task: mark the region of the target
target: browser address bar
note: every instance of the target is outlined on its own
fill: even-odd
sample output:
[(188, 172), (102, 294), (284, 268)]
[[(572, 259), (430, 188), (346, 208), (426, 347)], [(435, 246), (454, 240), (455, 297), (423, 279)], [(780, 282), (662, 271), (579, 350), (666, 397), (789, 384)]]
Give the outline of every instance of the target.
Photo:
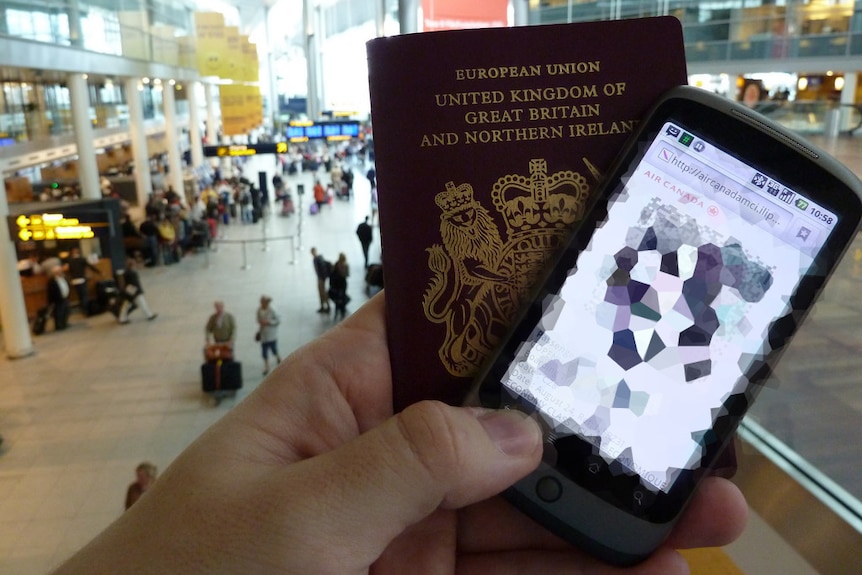
[(789, 226), (792, 219), (791, 213), (768, 200), (761, 194), (751, 191), (743, 184), (670, 145), (659, 143), (647, 159), (651, 164), (676, 178), (682, 183), (736, 213), (745, 220), (770, 230), (777, 235)]

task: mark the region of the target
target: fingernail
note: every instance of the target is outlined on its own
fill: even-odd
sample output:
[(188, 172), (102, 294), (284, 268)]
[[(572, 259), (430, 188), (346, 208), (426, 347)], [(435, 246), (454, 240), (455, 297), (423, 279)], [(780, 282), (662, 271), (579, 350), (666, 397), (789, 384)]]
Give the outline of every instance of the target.
[(504, 453), (510, 456), (524, 456), (532, 453), (540, 442), (541, 438), (540, 431), (537, 425), (524, 414), (517, 411), (504, 410), (500, 411), (490, 411), (482, 413), (478, 416), (478, 420), (497, 447)]

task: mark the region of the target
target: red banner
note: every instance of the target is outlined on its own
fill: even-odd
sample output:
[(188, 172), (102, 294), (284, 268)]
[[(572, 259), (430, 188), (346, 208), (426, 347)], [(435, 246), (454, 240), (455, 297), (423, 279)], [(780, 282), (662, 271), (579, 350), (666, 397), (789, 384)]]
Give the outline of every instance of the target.
[(422, 0), (423, 22), (423, 31), (455, 29), (501, 27), (507, 26), (508, 20), (507, 16), (508, 0), (474, 0), (469, 2), (462, 0)]

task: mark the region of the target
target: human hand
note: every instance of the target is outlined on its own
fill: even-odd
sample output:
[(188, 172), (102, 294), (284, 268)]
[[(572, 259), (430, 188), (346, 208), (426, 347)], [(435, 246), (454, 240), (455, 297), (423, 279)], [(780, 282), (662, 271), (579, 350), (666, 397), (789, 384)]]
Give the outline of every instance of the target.
[(173, 463), (141, 500), (98, 538), (59, 569), (58, 573), (115, 573), (119, 565), (127, 573), (166, 573), (425, 574), (592, 573), (687, 573), (687, 564), (672, 548), (720, 545), (733, 540), (743, 528), (746, 506), (734, 485), (721, 478), (706, 479), (666, 544), (644, 563), (625, 571), (603, 565), (545, 531), (494, 495), (536, 467), (541, 455), (541, 436), (534, 423), (517, 414), (455, 407), (423, 401), (392, 417), (389, 360), (385, 334), (383, 295), (377, 296), (341, 324), (290, 356), (251, 395), (206, 432)]

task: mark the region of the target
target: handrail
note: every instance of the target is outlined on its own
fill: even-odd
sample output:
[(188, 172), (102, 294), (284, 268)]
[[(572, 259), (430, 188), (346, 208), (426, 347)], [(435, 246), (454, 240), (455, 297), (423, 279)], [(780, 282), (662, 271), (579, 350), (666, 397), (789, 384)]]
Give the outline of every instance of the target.
[[(853, 124), (840, 130), (839, 132), (852, 137), (856, 131), (862, 128), (862, 105), (846, 103), (834, 103), (826, 101), (765, 101), (757, 103), (754, 110), (793, 130), (807, 132), (804, 128), (787, 121), (788, 116), (791, 120), (803, 117), (809, 117), (808, 126), (817, 131), (825, 130), (829, 111), (839, 111), (842, 117), (850, 120)], [(811, 119), (816, 117), (816, 121)]]

